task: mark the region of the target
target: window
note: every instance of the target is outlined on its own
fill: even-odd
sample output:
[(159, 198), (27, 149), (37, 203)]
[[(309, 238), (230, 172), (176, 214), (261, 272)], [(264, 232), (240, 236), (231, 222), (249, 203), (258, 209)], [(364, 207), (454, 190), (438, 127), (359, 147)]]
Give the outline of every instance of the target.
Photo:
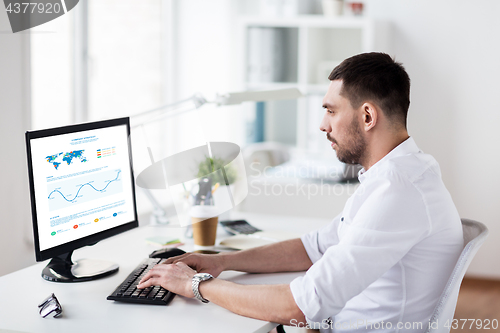
[(94, 120), (127, 116), (158, 107), (162, 104), (162, 68), (161, 59), (162, 49), (161, 0), (89, 0), (88, 5), (88, 111), (88, 120)]
[(72, 112), (74, 95), (73, 86), (73, 35), (74, 11), (71, 12), (45, 24), (31, 29), (31, 60), (32, 94), (32, 129), (38, 129), (66, 125), (74, 121)]
[[(31, 43), (32, 55), (32, 128), (44, 128), (65, 125), (79, 121), (89, 121), (127, 116), (154, 108), (162, 104), (162, 51), (161, 0), (90, 0), (78, 4), (73, 10), (54, 20), (32, 29)], [(83, 105), (82, 116), (76, 114)], [(88, 56), (79, 56), (87, 52)]]

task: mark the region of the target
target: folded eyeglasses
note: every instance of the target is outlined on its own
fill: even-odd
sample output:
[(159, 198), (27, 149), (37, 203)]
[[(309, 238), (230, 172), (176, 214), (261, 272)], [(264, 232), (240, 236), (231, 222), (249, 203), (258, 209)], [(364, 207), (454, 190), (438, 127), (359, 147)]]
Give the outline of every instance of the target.
[(44, 318), (52, 314), (54, 318), (59, 318), (62, 314), (62, 308), (58, 300), (54, 294), (53, 292), (51, 295), (46, 298), (43, 302), (38, 305), (40, 315)]

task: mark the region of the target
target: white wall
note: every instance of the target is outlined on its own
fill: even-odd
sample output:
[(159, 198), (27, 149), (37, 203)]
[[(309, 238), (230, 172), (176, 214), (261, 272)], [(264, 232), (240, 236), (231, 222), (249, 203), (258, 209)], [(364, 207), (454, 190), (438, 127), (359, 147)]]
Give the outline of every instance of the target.
[(496, 168), (500, 163), (500, 149), (496, 146), (500, 139), (498, 125), (500, 121), (500, 106), (498, 102), (500, 69), (499, 53), (500, 23), (498, 17), (500, 2), (493, 0), (458, 0), (454, 1), (440, 0), (367, 0), (367, 14), (372, 17), (390, 20), (393, 26), (393, 46), (395, 58), (404, 64), (412, 80), (411, 106), (409, 116), (409, 130), (422, 150), (433, 155), (440, 163), (444, 181), (450, 191), (461, 216), (477, 220), (486, 224), (491, 234), (470, 266), (469, 274), (492, 278), (500, 278), (500, 266), (498, 258), (500, 251), (500, 178), (496, 176)]
[[(177, 100), (188, 97), (198, 92), (211, 101), (218, 94), (242, 90), (242, 84), (240, 66), (239, 43), (237, 27), (237, 19), (241, 2), (232, 0), (183, 0), (177, 2), (178, 6), (176, 50), (176, 94)], [(202, 132), (196, 132), (195, 137), (213, 141), (230, 141), (240, 144), (244, 142), (245, 134), (238, 106), (234, 107), (222, 107), (216, 108), (210, 105), (205, 105), (199, 114), (203, 127)], [(195, 129), (191, 127), (192, 131), (185, 140), (192, 138)], [(221, 131), (217, 129), (222, 127), (227, 130)], [(182, 137), (182, 132), (175, 137)]]
[(0, 152), (1, 159), (0, 173), (0, 276), (35, 263), (33, 246), (29, 240), (31, 231), (31, 219), (24, 137), (24, 132), (29, 129), (30, 119), (29, 42), (29, 35), (22, 33), (12, 34), (6, 12), (1, 8), (0, 13)]

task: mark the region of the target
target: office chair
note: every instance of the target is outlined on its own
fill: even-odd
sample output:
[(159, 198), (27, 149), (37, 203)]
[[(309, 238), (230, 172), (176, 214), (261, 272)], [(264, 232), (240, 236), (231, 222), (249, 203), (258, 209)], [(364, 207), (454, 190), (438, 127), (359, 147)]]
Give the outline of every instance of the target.
[(436, 333), (449, 332), (450, 328), (443, 327), (448, 321), (448, 327), (452, 323), (461, 284), (466, 271), (470, 263), (480, 247), (484, 242), (489, 232), (486, 226), (479, 222), (467, 219), (461, 219), (462, 223), (464, 243), (464, 248), (437, 304), (430, 319), (429, 324), (425, 332), (428, 333)]

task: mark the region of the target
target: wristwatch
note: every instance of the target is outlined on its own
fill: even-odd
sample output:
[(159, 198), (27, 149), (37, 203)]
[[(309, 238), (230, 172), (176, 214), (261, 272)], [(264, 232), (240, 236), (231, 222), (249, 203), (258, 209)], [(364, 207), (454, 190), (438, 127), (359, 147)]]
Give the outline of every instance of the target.
[(199, 300), (204, 303), (208, 303), (209, 302), (207, 299), (203, 298), (199, 291), (199, 284), (204, 281), (206, 281), (214, 277), (211, 274), (207, 273), (198, 273), (193, 276), (192, 281), (192, 290), (194, 294), (195, 297)]

